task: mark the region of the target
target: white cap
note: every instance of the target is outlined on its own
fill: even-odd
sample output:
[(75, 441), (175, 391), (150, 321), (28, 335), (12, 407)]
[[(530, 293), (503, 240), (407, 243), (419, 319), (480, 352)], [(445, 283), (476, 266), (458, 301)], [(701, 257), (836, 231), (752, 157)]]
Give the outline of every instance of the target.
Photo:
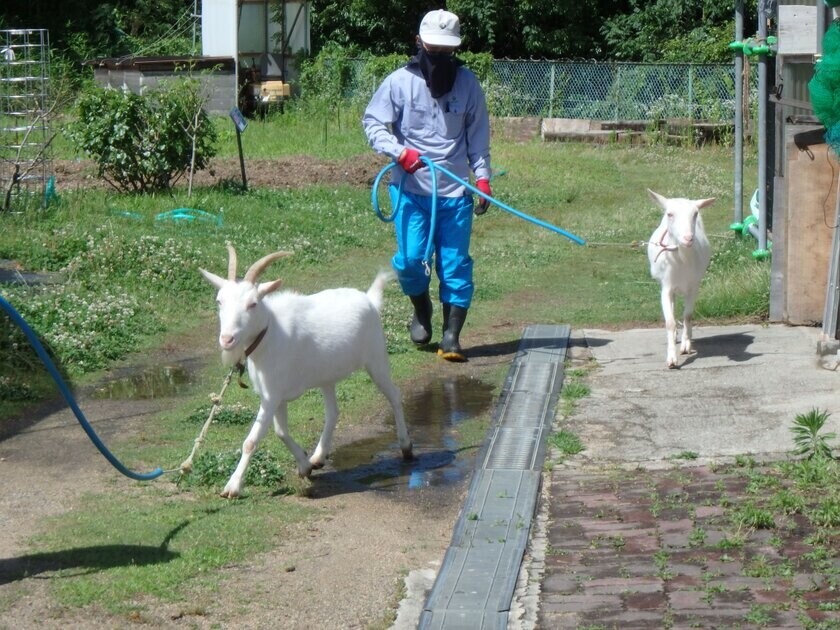
[(422, 20), (419, 29), (419, 36), (423, 43), (434, 46), (458, 47), (461, 43), (459, 18), (453, 13), (441, 9), (427, 13)]

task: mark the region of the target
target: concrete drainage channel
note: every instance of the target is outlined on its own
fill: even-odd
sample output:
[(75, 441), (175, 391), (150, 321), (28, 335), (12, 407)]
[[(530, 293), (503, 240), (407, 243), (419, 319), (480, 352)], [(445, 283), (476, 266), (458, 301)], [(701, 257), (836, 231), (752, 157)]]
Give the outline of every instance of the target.
[(514, 590), (534, 517), (546, 448), (546, 438), (551, 433), (555, 407), (563, 384), (563, 370), (570, 334), (569, 326), (535, 325), (526, 328), (508, 374), (497, 406), (490, 438), (476, 461), (476, 469), (467, 496), (441, 567), (421, 613), (419, 627), (425, 629), (451, 629), (506, 628)]

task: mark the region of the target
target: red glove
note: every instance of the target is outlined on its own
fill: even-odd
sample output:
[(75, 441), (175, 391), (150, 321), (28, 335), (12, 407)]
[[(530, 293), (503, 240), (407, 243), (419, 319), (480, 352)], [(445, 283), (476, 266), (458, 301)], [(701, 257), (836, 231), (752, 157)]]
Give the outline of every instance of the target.
[[(490, 180), (481, 178), (476, 181), (476, 188), (483, 193), (492, 197), (492, 193), (489, 181)], [(485, 213), (490, 202), (480, 195), (475, 210), (475, 215), (480, 215)]]
[(421, 158), (421, 154), (413, 148), (406, 147), (400, 155), (397, 161), (407, 173), (412, 174), (424, 165), (420, 158)]

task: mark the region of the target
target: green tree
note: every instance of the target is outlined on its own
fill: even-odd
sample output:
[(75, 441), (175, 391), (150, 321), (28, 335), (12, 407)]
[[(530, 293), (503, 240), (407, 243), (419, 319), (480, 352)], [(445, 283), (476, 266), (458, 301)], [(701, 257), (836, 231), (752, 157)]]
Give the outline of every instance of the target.
[[(450, 0), (445, 7), (459, 16), (462, 26), (463, 50), (478, 53), (489, 53), (498, 58), (604, 58), (606, 46), (600, 27), (605, 19), (628, 6), (628, 1), (584, 0), (575, 3), (550, 0)], [(404, 0), (355, 0), (348, 2), (316, 0), (312, 3), (313, 52), (317, 52), (328, 43), (335, 43), (347, 49), (376, 54), (413, 54), (419, 22), (427, 11), (441, 7), (441, 2), (408, 2)]]
[(490, 52), (496, 58), (529, 58), (534, 57), (604, 59), (605, 43), (600, 27), (605, 17), (613, 14), (626, 6), (626, 2), (608, 2), (604, 0), (586, 0), (572, 3), (553, 0), (526, 0), (517, 2), (506, 0), (451, 0), (447, 6), (461, 18), (465, 45), (469, 50)]
[(163, 54), (183, 54), (192, 50), (192, 14), (194, 10), (193, 0), (112, 0), (108, 3), (94, 0), (76, 0), (72, 2), (60, 2), (56, 0), (4, 0), (0, 5), (0, 23), (5, 28), (48, 29), (51, 47), (56, 54), (77, 65), (86, 59), (134, 54), (154, 55)]
[[(607, 44), (607, 57), (618, 60), (647, 62), (660, 61), (725, 61), (731, 57), (725, 46), (734, 38), (734, 4), (729, 0), (630, 0), (628, 10), (606, 19), (601, 30)], [(755, 31), (756, 0), (748, 0), (745, 4), (745, 36)]]
[(395, 53), (411, 55), (415, 49), (415, 39), (420, 21), (425, 13), (440, 6), (439, 2), (408, 2), (404, 0), (362, 0), (340, 1), (314, 0), (311, 4), (311, 27), (313, 52), (317, 52), (328, 43), (334, 43), (352, 51), (363, 51), (378, 55)]

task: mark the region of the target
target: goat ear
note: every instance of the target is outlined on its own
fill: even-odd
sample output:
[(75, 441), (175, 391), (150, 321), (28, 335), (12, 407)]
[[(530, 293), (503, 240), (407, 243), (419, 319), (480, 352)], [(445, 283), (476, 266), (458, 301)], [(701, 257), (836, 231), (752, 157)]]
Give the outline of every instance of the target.
[(266, 295), (275, 291), (281, 287), (282, 281), (278, 279), (270, 282), (260, 283), (258, 286), (258, 295), (261, 300), (265, 295)]
[(716, 200), (716, 198), (708, 198), (706, 199), (698, 200), (695, 202), (698, 208), (701, 209), (709, 206), (713, 204)]
[(663, 196), (657, 193), (650, 189), (646, 189), (652, 199), (657, 203), (664, 209), (666, 209), (667, 199)]
[(204, 276), (204, 278), (218, 289), (221, 289), (225, 282), (225, 280), (215, 274), (212, 273), (201, 268), (199, 268), (200, 273)]

